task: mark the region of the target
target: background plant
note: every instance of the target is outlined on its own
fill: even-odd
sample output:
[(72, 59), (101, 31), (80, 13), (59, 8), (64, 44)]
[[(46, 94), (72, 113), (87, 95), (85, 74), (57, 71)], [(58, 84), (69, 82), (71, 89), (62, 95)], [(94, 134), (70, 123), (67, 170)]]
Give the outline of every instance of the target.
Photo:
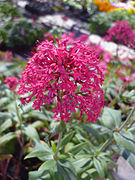
[(98, 34), (102, 36), (104, 36), (109, 28), (110, 28), (115, 21), (119, 21), (124, 20), (128, 22), (130, 24), (132, 28), (134, 28), (135, 22), (135, 15), (129, 15), (127, 11), (123, 10), (120, 10), (118, 11), (115, 10), (109, 13), (103, 12), (99, 12), (95, 14), (89, 19), (90, 23), (90, 32), (93, 33)]
[(31, 47), (37, 39), (41, 39), (46, 31), (44, 27), (39, 23), (38, 23), (32, 19), (28, 19), (22, 16), (21, 10), (20, 12), (16, 6), (17, 5), (11, 2), (7, 3), (8, 2), (3, 1), (0, 6), (0, 18), (1, 16), (0, 25), (0, 39), (1, 37), (0, 49), (20, 49), (27, 49)]

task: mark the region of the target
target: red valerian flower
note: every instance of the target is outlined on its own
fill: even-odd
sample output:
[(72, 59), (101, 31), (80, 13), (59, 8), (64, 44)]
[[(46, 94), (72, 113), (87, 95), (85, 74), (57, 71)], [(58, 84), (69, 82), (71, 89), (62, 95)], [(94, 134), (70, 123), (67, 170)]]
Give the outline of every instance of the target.
[(134, 47), (135, 41), (135, 34), (133, 30), (132, 30), (130, 25), (127, 21), (121, 20), (123, 21), (116, 21), (114, 25), (115, 26), (113, 26), (107, 31), (107, 35), (105, 37), (106, 40), (111, 41), (112, 41), (112, 40), (117, 42), (119, 44), (123, 44), (130, 47)]
[(30, 92), (30, 94), (27, 98), (23, 98), (23, 104), (27, 103), (31, 101), (34, 96), (33, 108), (41, 110), (41, 105), (53, 103), (57, 105), (53, 111), (56, 118), (60, 117), (59, 118), (64, 121), (70, 120), (72, 113), (79, 109), (80, 111), (80, 119), (85, 113), (87, 116), (87, 121), (93, 122), (99, 117), (101, 108), (104, 106), (103, 92), (101, 88), (103, 81), (103, 75), (98, 65), (98, 60), (96, 54), (91, 47), (83, 43), (78, 41), (73, 41), (71, 44), (71, 38), (69, 42), (68, 38), (65, 38), (60, 41), (57, 38), (57, 43), (55, 44), (51, 41), (45, 41), (40, 44), (37, 48), (37, 54), (36, 52), (28, 63), (26, 68), (22, 74), (22, 78), (20, 81), (20, 87), (18, 93), (21, 95)]
[(7, 84), (12, 91), (15, 91), (16, 88), (19, 83), (19, 79), (13, 76), (14, 77), (7, 77), (4, 82)]

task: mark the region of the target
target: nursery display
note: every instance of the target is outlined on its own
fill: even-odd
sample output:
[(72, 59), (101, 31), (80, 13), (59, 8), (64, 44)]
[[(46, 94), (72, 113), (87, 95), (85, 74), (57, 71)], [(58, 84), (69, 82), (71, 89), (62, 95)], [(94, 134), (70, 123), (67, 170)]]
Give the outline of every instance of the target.
[[(0, 179), (3, 180), (103, 180), (115, 180), (119, 168), (118, 161), (121, 156), (135, 171), (135, 81), (135, 15), (127, 10), (120, 8), (120, 3), (114, 3), (107, 1), (97, 1), (90, 2), (86, 0), (48, 1), (29, 0), (24, 8), (20, 8), (16, 1), (9, 0), (4, 2), (0, 3)], [(77, 23), (81, 18), (76, 16), (80, 12), (83, 14), (82, 23), (84, 18), (89, 26), (87, 34), (81, 32), (77, 34), (76, 32), (52, 26), (47, 29), (47, 25), (39, 21), (39, 17), (48, 14), (62, 13), (61, 19), (63, 23), (67, 21), (67, 18), (74, 17)], [(102, 45), (102, 42), (95, 44), (91, 41), (91, 33), (95, 33), (102, 36), (102, 41), (106, 42), (108, 47), (106, 50)], [(109, 43), (115, 44), (114, 54), (109, 51)], [(107, 9), (101, 8), (101, 4), (107, 4)], [(121, 46), (125, 48), (122, 52)]]
[(11, 3), (10, 4), (10, 0), (8, 4), (4, 2), (0, 4), (0, 39), (0, 49), (2, 50), (6, 50), (8, 49), (16, 51), (19, 50), (23, 51), (23, 49), (25, 50), (29, 48), (30, 49), (37, 39), (39, 40), (44, 37), (43, 36), (46, 31), (42, 24), (35, 21), (34, 18), (28, 19), (25, 17), (23, 17), (23, 15), (20, 10), (18, 10), (16, 5)]

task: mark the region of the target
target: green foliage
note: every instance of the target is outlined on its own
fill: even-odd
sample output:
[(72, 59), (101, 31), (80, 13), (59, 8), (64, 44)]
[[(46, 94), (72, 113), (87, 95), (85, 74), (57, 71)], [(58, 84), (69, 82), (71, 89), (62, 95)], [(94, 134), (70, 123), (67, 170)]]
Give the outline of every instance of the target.
[(101, 121), (105, 127), (109, 128), (110, 129), (119, 128), (121, 124), (121, 112), (118, 110), (114, 110), (110, 108), (105, 107), (104, 110), (103, 114), (101, 119), (103, 119)]
[(8, 47), (15, 48), (19, 48), (24, 47), (26, 48), (31, 46), (38, 38), (39, 41), (45, 32), (45, 30), (44, 28), (40, 28), (39, 24), (33, 23), (32, 20), (29, 20), (25, 18), (20, 18), (18, 19), (13, 21), (12, 27), (9, 31), (7, 43), (8, 45)]
[(90, 32), (94, 34), (98, 34), (102, 36), (104, 36), (109, 28), (111, 27), (112, 23), (112, 16), (111, 16), (108, 14), (104, 12), (100, 12), (98, 13), (97, 13), (94, 15), (89, 19), (90, 23)]
[(114, 10), (109, 13), (103, 12), (99, 12), (95, 14), (89, 19), (90, 25), (90, 32), (94, 34), (98, 34), (102, 36), (106, 36), (105, 35), (107, 31), (112, 25), (115, 21), (122, 20), (128, 21), (132, 28), (134, 28), (135, 22), (135, 15), (129, 15), (127, 11), (123, 10), (117, 11)]
[(24, 49), (30, 48), (36, 40), (41, 40), (41, 39), (46, 31), (44, 27), (40, 24), (35, 21), (34, 23), (31, 19), (24, 18), (21, 13), (18, 9), (14, 3), (2, 2), (0, 6), (0, 17), (1, 21), (0, 32), (0, 38), (2, 41), (1, 45), (0, 43), (0, 47), (1, 49), (4, 45), (5, 46), (8, 48), (15, 49), (19, 49), (19, 50), (23, 48)]

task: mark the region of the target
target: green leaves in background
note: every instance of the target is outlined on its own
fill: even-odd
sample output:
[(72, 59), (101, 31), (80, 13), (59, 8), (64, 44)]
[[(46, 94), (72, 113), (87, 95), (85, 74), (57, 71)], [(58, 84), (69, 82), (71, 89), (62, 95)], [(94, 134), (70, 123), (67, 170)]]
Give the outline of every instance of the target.
[(131, 153), (135, 154), (135, 139), (134, 135), (130, 132), (124, 130), (120, 133), (116, 132), (113, 134), (114, 138), (118, 145), (122, 146), (123, 147), (130, 152), (133, 152)]
[(15, 138), (16, 138), (17, 135), (13, 132), (10, 132), (0, 137), (0, 146), (2, 146), (9, 142), (11, 140)]
[(102, 122), (104, 126), (112, 130), (116, 128), (119, 128), (121, 124), (121, 111), (112, 109), (107, 107), (105, 107), (104, 110), (103, 114), (101, 118), (101, 122)]

